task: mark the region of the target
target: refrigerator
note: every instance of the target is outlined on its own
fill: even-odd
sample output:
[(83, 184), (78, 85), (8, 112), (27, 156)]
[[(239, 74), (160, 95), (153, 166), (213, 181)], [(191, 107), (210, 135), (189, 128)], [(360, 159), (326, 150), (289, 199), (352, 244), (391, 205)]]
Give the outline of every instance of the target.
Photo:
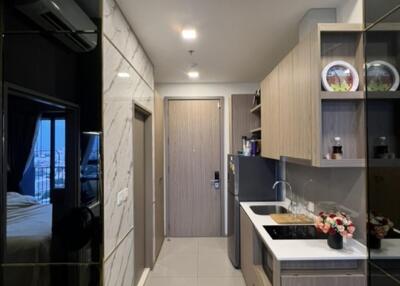
[(279, 178), (278, 169), (278, 161), (259, 157), (251, 157), (239, 155), (228, 155), (228, 253), (230, 260), (235, 268), (240, 268), (240, 202), (249, 201), (278, 201), (277, 192), (272, 189), (273, 184)]

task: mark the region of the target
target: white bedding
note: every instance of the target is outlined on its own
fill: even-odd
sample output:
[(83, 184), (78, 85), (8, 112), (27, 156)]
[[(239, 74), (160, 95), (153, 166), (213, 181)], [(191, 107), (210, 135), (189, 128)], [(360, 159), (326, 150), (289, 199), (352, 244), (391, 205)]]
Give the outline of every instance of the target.
[(52, 205), (41, 205), (32, 196), (24, 196), (17, 193), (8, 192), (7, 197), (7, 247), (6, 258), (9, 263), (38, 263), (48, 262), (50, 258), (50, 246), (52, 234)]

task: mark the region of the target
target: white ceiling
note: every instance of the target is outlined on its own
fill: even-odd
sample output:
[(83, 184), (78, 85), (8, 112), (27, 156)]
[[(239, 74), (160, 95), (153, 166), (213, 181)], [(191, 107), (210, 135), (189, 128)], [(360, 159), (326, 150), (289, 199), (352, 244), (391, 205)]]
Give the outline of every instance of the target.
[[(312, 8), (335, 8), (346, 0), (117, 0), (124, 13), (155, 66), (155, 80), (159, 83), (193, 82), (185, 75), (193, 63), (197, 63), (200, 77), (196, 82), (253, 82), (260, 81), (295, 44), (298, 38), (298, 24), (308, 10)], [(180, 36), (180, 30), (185, 27), (193, 27), (197, 29), (198, 39), (193, 42), (184, 42)], [(192, 58), (187, 51), (192, 49), (196, 51)]]

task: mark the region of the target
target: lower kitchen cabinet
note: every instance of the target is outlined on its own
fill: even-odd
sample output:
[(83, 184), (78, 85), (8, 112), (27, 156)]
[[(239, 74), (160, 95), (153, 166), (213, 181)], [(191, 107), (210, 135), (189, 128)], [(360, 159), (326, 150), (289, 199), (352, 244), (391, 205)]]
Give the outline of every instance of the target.
[[(255, 229), (251, 220), (244, 210), (241, 208), (240, 218), (241, 234), (241, 268), (245, 282), (247, 286), (367, 286), (366, 271), (366, 260), (326, 260), (316, 261), (310, 260), (298, 261), (294, 260), (284, 261), (277, 260), (272, 251), (265, 245)], [(263, 267), (263, 256), (265, 267), (268, 272), (268, 276)]]
[(281, 286), (345, 286), (366, 286), (366, 279), (365, 275), (360, 274), (344, 275), (346, 274), (342, 275), (283, 275), (281, 277)]
[(259, 246), (259, 241), (255, 230), (251, 221), (242, 208), (241, 211), (240, 221), (241, 227), (241, 269), (245, 281), (247, 286), (272, 286), (266, 275), (263, 270), (262, 266), (261, 253), (261, 249)]

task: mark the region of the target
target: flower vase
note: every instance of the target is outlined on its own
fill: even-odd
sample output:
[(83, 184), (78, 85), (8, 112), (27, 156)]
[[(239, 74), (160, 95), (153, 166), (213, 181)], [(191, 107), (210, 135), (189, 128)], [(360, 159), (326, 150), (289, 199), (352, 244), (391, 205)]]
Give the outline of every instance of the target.
[(328, 239), (328, 245), (333, 249), (342, 249), (343, 247), (343, 238), (339, 233), (335, 232), (334, 234), (329, 234)]
[(381, 247), (381, 239), (377, 238), (375, 235), (371, 234), (369, 236), (369, 242), (368, 244), (370, 249), (380, 249)]

